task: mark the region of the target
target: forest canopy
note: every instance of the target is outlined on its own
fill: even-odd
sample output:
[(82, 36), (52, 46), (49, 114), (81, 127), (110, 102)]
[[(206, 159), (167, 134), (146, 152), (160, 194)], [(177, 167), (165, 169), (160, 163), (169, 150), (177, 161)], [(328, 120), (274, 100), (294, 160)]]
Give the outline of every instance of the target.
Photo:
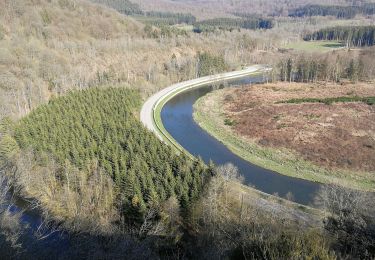
[(118, 190), (121, 208), (121, 212), (129, 219), (140, 220), (147, 209), (151, 205), (157, 205), (171, 197), (176, 197), (180, 202), (182, 209), (186, 209), (192, 200), (198, 197), (203, 185), (206, 167), (200, 160), (194, 162), (184, 155), (176, 155), (174, 151), (159, 140), (150, 132), (144, 128), (133, 114), (141, 103), (137, 92), (122, 88), (113, 88), (99, 89), (95, 88), (84, 91), (76, 91), (66, 96), (52, 100), (46, 105), (40, 106), (20, 121), (15, 130), (15, 138), (22, 149), (32, 148), (42, 158), (49, 154), (60, 164), (69, 163), (83, 171), (91, 161), (97, 161), (100, 167), (110, 174)]

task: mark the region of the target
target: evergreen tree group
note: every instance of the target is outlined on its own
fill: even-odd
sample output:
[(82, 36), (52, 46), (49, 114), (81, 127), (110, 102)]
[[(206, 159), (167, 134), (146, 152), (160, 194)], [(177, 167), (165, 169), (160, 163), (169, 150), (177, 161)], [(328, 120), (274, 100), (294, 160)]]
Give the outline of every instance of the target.
[(206, 52), (202, 52), (204, 53), (199, 53), (197, 57), (198, 63), (198, 77), (201, 77), (218, 73), (227, 70), (227, 65), (225, 62), (224, 58), (221, 56), (216, 56)]
[(60, 98), (53, 99), (47, 104), (41, 106), (20, 121), (16, 127), (14, 137), (22, 149), (31, 148), (38, 154), (42, 156), (47, 154), (52, 156), (57, 162), (63, 165), (67, 161), (83, 171), (90, 161), (97, 160), (101, 168), (111, 175), (118, 190), (121, 210), (126, 218), (140, 219), (150, 205), (156, 205), (173, 196), (179, 199), (181, 206), (186, 209), (192, 201), (198, 197), (203, 185), (207, 169), (203, 162), (199, 160), (193, 161), (184, 155), (177, 155), (171, 148), (160, 141), (137, 120), (135, 114), (140, 104), (140, 96), (134, 91), (122, 88), (112, 88), (102, 89), (95, 88), (83, 91), (77, 91)]
[(252, 30), (259, 29), (271, 29), (274, 25), (273, 20), (269, 19), (252, 17), (245, 17), (243, 18), (217, 18), (205, 20), (198, 22), (194, 24), (194, 31), (198, 33), (203, 32), (212, 32), (216, 30), (225, 30), (230, 31), (241, 28), (246, 29)]
[(367, 15), (371, 15), (375, 14), (375, 3), (366, 3), (360, 6), (345, 6), (323, 5), (307, 5), (296, 9), (290, 12), (289, 16), (296, 17), (301, 17), (322, 16), (334, 16), (340, 19), (350, 19), (354, 17), (358, 14)]
[(375, 26), (338, 26), (336, 27), (325, 28), (312, 33), (305, 36), (304, 39), (308, 41), (313, 40), (327, 40), (342, 41), (346, 43), (347, 47), (355, 46), (359, 47), (375, 45)]
[(286, 58), (280, 61), (275, 68), (277, 69), (278, 77), (281, 81), (298, 82), (310, 82), (314, 83), (318, 81), (334, 82), (338, 82), (342, 79), (348, 79), (353, 82), (360, 80), (366, 79), (364, 72), (364, 64), (360, 58), (347, 61), (338, 56), (337, 55), (334, 64), (325, 57), (314, 57), (301, 55), (296, 58)]

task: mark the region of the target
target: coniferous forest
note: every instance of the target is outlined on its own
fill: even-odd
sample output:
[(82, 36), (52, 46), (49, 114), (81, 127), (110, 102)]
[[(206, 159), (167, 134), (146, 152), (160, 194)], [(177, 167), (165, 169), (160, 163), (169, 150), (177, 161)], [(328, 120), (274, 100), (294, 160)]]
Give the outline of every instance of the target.
[(305, 36), (304, 39), (309, 41), (310, 40), (329, 40), (344, 41), (349, 47), (352, 46), (362, 47), (365, 46), (371, 46), (375, 44), (375, 26), (336, 26), (338, 27), (324, 28), (311, 34)]
[(324, 5), (308, 5), (297, 8), (295, 10), (291, 11), (289, 15), (293, 17), (297, 17), (326, 16), (334, 16), (339, 19), (349, 19), (354, 17), (359, 14), (368, 15), (373, 15), (375, 12), (375, 3), (366, 3), (360, 6), (346, 6)]
[(64, 97), (51, 100), (49, 104), (39, 107), (28, 116), (21, 120), (15, 131), (15, 137), (21, 148), (33, 148), (39, 156), (46, 154), (51, 154), (58, 163), (63, 164), (67, 161), (82, 170), (93, 160), (98, 161), (100, 167), (113, 177), (115, 185), (118, 189), (122, 207), (122, 213), (128, 218), (135, 220), (141, 219), (148, 206), (152, 204), (156, 205), (173, 196), (177, 197), (183, 210), (186, 209), (191, 201), (198, 197), (206, 171), (204, 164), (199, 161), (193, 162), (185, 155), (176, 155), (171, 148), (163, 144), (154, 135), (144, 128), (134, 115), (136, 109), (140, 103), (140, 99), (136, 91), (120, 88), (99, 89), (95, 88), (84, 91), (76, 91)]

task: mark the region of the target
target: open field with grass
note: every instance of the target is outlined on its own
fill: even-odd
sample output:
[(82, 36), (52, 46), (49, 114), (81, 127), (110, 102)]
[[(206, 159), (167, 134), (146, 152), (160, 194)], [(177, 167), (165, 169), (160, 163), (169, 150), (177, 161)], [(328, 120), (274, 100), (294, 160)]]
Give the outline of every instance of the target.
[(285, 46), (285, 48), (289, 49), (293, 49), (298, 51), (319, 52), (325, 52), (334, 50), (339, 49), (345, 47), (343, 43), (335, 41), (299, 41), (291, 43), (290, 43)]
[(364, 190), (375, 190), (374, 141), (374, 106), (359, 102), (347, 103), (337, 103), (330, 105), (320, 103), (298, 104), (275, 104), (279, 101), (284, 101), (292, 98), (356, 96), (371, 96), (375, 89), (371, 84), (363, 84), (339, 86), (332, 85), (319, 87), (315, 85), (301, 84), (271, 84), (261, 85), (244, 88), (218, 90), (200, 99), (195, 105), (194, 117), (200, 126), (222, 142), (236, 154), (253, 163), (286, 175), (310, 180), (323, 183), (335, 183), (348, 187)]

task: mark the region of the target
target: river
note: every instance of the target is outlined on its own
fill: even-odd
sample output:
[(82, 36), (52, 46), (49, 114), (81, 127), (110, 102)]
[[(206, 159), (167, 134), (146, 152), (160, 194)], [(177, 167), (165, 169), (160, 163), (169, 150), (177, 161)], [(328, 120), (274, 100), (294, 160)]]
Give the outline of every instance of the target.
[[(240, 174), (245, 178), (245, 184), (252, 186), (261, 191), (270, 194), (276, 194), (284, 198), (288, 192), (292, 193), (294, 201), (301, 204), (308, 205), (312, 204), (315, 196), (321, 185), (317, 183), (287, 176), (262, 168), (248, 162), (236, 155), (220, 142), (203, 130), (193, 119), (193, 105), (199, 98), (218, 87), (211, 85), (187, 90), (177, 95), (168, 101), (164, 106), (161, 112), (162, 121), (165, 128), (175, 140), (194, 156), (199, 156), (207, 163), (211, 160), (217, 165), (224, 164), (229, 162), (238, 167)], [(227, 81), (225, 85), (229, 87), (236, 87), (247, 84), (262, 82), (264, 77), (258, 76), (249, 76), (238, 80)]]

